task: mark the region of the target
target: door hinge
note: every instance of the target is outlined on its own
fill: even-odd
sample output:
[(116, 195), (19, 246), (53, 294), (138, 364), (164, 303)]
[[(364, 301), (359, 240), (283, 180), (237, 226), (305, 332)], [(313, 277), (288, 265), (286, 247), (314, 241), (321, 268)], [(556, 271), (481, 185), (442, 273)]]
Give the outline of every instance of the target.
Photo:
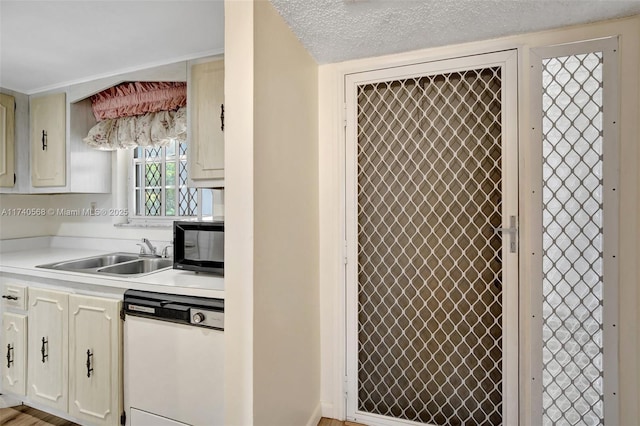
[(343, 103), (342, 117), (343, 123), (343, 127), (346, 128), (347, 126), (347, 104), (345, 103)]
[(120, 317), (122, 321), (125, 321), (126, 315), (125, 317), (125, 312), (124, 308), (121, 308), (120, 313)]
[(344, 396), (345, 400), (348, 399), (348, 378), (349, 377), (345, 376), (343, 378), (343, 386)]
[(120, 417), (120, 425), (125, 426), (126, 422), (126, 413), (123, 411)]
[(348, 261), (348, 247), (346, 239), (344, 242), (343, 249), (343, 264), (346, 265), (347, 265)]

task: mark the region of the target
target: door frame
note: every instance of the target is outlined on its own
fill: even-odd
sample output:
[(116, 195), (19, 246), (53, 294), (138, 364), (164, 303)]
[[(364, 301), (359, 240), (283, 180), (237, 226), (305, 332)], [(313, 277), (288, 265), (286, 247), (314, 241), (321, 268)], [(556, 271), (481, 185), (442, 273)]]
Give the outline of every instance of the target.
[[(345, 319), (346, 323), (345, 348), (345, 411), (347, 419), (382, 425), (419, 425), (419, 423), (357, 411), (357, 304), (357, 142), (356, 138), (357, 108), (357, 86), (362, 84), (413, 77), (419, 75), (439, 74), (464, 70), (502, 66), (502, 154), (503, 228), (509, 228), (509, 216), (519, 216), (519, 209), (518, 90), (518, 50), (512, 49), (502, 51), (458, 57), (371, 70), (345, 75), (344, 87), (345, 91), (345, 154), (344, 184), (345, 188), (344, 232), (345, 238)], [(519, 303), (519, 254), (509, 252), (509, 239), (505, 235), (502, 248), (503, 268), (502, 322), (513, 326), (503, 328), (503, 423), (517, 425), (519, 417), (519, 396), (507, 405), (504, 395), (519, 395)], [(512, 176), (516, 179), (506, 179)]]

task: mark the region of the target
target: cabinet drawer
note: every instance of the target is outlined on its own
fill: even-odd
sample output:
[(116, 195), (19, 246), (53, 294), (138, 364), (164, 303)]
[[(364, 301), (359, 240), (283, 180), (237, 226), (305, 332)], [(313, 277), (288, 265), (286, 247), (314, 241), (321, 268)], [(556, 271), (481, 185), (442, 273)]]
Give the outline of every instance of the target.
[(1, 290), (2, 296), (2, 303), (3, 307), (10, 307), (22, 310), (27, 310), (27, 287), (23, 285), (17, 284), (7, 283), (2, 285)]

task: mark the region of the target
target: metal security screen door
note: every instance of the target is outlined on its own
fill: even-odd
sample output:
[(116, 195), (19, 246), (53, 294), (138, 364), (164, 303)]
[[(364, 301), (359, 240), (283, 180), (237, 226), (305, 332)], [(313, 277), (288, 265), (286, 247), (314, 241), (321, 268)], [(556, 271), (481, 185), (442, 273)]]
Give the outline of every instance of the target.
[(349, 75), (346, 81), (347, 129), (346, 133), (347, 291), (347, 417), (370, 425), (428, 424), (441, 425), (493, 425), (518, 423), (518, 283), (517, 224), (518, 188), (516, 52), (502, 52)]

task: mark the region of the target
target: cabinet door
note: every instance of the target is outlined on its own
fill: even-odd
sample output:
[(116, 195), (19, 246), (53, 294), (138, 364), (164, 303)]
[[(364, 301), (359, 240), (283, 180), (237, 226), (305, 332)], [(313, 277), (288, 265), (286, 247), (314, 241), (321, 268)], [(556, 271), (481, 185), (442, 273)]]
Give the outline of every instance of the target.
[(21, 395), (26, 395), (26, 366), (27, 356), (26, 352), (27, 346), (27, 316), (9, 313), (4, 313), (2, 317), (2, 332), (4, 336), (3, 345), (4, 349), (2, 383), (4, 391), (8, 391)]
[(14, 187), (14, 159), (15, 109), (15, 100), (13, 96), (4, 94), (0, 94), (0, 187)]
[(69, 414), (95, 425), (118, 425), (122, 408), (122, 374), (120, 358), (122, 336), (121, 338), (120, 301), (116, 300), (84, 296), (70, 295), (69, 336), (70, 350), (69, 359), (69, 391), (70, 395)]
[(64, 93), (50, 95), (31, 99), (30, 115), (31, 141), (31, 178), (33, 187), (65, 186), (66, 182), (66, 99)]
[(36, 401), (58, 409), (62, 411), (67, 411), (68, 394), (68, 332), (68, 293), (29, 288), (29, 308), (28, 313), (29, 319), (28, 342), (28, 396)]
[(214, 179), (222, 179), (224, 175), (224, 138), (222, 113), (224, 102), (224, 60), (195, 64), (191, 67), (189, 104), (190, 102), (190, 126), (188, 156), (190, 160), (190, 176), (191, 180)]

